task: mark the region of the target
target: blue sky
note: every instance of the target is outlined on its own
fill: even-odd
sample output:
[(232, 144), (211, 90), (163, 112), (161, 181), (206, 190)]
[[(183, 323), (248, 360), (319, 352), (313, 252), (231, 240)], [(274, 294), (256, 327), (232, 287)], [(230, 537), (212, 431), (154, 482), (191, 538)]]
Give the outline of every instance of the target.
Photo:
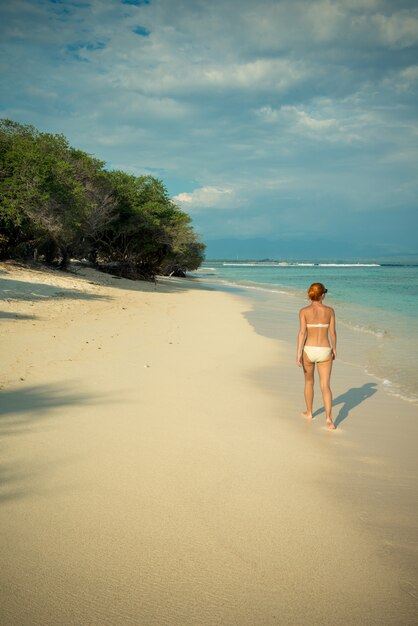
[(328, 247), (342, 252), (388, 254), (418, 252), (417, 234), (418, 226), (418, 9), (416, 1), (392, 0), (184, 0), (177, 2), (170, 0), (16, 0), (0, 3), (1, 39), (1, 89), (0, 116), (31, 124), (44, 131), (64, 133), (72, 144), (106, 161), (108, 166), (139, 174), (149, 173), (163, 179), (176, 202), (192, 215), (196, 229), (205, 240), (257, 239), (262, 240), (276, 240), (312, 256), (319, 241), (323, 257)]

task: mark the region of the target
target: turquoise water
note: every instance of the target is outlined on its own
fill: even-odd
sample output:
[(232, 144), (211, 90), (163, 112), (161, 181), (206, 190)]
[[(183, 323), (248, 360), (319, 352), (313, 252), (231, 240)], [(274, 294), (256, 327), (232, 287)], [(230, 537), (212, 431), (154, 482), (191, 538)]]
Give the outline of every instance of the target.
[(280, 319), (297, 322), (298, 309), (306, 304), (306, 290), (312, 282), (323, 282), (328, 290), (325, 302), (335, 308), (339, 327), (339, 358), (363, 369), (383, 382), (387, 391), (410, 401), (418, 402), (418, 265), (385, 265), (371, 262), (362, 264), (317, 262), (295, 263), (213, 261), (204, 263), (194, 276), (219, 286), (238, 287), (253, 300), (255, 307), (263, 305), (263, 316), (271, 315), (271, 327), (276, 329), (278, 339), (289, 339), (280, 336)]

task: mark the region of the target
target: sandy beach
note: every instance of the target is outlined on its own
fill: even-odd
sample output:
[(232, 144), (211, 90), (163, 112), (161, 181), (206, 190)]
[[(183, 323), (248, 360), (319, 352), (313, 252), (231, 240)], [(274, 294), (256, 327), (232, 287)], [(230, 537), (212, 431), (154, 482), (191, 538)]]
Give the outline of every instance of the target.
[(68, 274), (5, 263), (0, 264), (1, 303), (0, 426), (1, 448), (1, 590), (0, 623), (6, 625), (180, 625), (413, 625), (418, 623), (417, 406), (387, 395), (377, 382), (347, 365), (336, 363), (333, 376), (337, 431), (328, 432), (322, 412), (310, 423), (300, 416), (303, 404), (301, 372), (295, 366), (296, 323), (275, 340), (257, 333), (250, 321), (248, 302), (237, 295), (211, 289), (193, 280), (161, 279), (155, 284), (120, 279), (80, 266)]

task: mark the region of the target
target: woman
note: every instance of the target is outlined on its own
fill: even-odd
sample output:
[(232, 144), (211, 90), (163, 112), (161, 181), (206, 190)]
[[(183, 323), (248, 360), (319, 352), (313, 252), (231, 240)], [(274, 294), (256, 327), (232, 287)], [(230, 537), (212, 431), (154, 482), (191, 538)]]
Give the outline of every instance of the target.
[(330, 387), (330, 379), (333, 361), (336, 357), (336, 334), (334, 309), (322, 304), (327, 290), (322, 283), (313, 283), (308, 290), (308, 294), (311, 304), (301, 309), (299, 313), (300, 327), (297, 346), (297, 363), (299, 367), (303, 366), (305, 381), (304, 393), (307, 411), (302, 414), (308, 419), (312, 419), (312, 409), (314, 393), (314, 377), (315, 363), (317, 365), (325, 410), (327, 427), (332, 430), (336, 428), (331, 417), (332, 403), (332, 393)]

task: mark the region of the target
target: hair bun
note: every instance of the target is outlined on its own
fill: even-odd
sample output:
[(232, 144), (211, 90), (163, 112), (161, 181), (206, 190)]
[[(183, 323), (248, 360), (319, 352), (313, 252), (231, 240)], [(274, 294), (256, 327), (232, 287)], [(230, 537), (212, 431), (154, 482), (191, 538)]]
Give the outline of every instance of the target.
[(315, 301), (319, 301), (324, 294), (327, 293), (327, 289), (325, 287), (322, 283), (312, 283), (308, 290), (308, 296), (310, 300)]

